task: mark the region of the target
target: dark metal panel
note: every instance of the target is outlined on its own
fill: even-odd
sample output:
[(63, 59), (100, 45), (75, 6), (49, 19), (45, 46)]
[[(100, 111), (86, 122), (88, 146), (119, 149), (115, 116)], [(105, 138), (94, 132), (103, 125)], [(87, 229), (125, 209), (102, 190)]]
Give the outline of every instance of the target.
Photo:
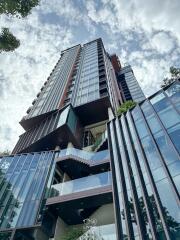
[[(126, 232), (127, 230), (128, 239), (134, 239), (134, 233), (131, 220), (130, 208), (129, 208), (127, 191), (126, 182), (123, 167), (122, 163), (123, 159), (122, 159), (120, 151), (119, 146), (120, 145), (117, 137), (117, 133), (114, 125), (114, 121), (112, 121), (110, 125), (111, 138), (114, 143), (112, 143), (112, 149), (114, 157), (115, 157), (115, 151), (117, 156), (116, 160), (113, 162), (115, 163), (117, 171), (119, 170), (119, 172), (115, 173), (117, 177), (117, 173), (118, 174), (121, 188), (122, 199), (123, 203), (119, 203), (120, 208), (124, 207), (124, 212), (123, 210), (119, 213), (116, 214), (120, 214), (120, 218), (123, 211), (124, 213), (126, 225)], [(116, 162), (117, 160), (117, 165)], [(120, 205), (122, 204), (123, 206)], [(120, 194), (119, 192), (118, 194)]]

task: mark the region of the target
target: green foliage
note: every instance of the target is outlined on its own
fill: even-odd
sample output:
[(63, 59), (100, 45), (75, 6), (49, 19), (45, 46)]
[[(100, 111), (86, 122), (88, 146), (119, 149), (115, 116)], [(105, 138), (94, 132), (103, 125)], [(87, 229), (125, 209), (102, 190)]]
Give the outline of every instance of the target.
[(163, 88), (174, 82), (176, 79), (180, 78), (180, 68), (178, 68), (171, 66), (169, 70), (169, 71), (171, 75), (171, 77), (170, 78), (166, 78), (163, 80), (163, 84), (160, 86)]
[(136, 107), (136, 103), (134, 101), (130, 100), (128, 101), (127, 101), (121, 105), (117, 111), (117, 114), (118, 116), (126, 112), (130, 109), (134, 107), (135, 105)]
[[(23, 18), (27, 16), (31, 12), (32, 8), (38, 5), (40, 1), (41, 0), (0, 0), (0, 14), (4, 14), (17, 17), (20, 18), (22, 17)], [(0, 37), (0, 52), (4, 51), (9, 52), (7, 51), (12, 51), (19, 47), (20, 45), (20, 41), (11, 33), (10, 32), (8, 28), (3, 28)]]
[(78, 239), (82, 234), (83, 236), (84, 231), (83, 228), (72, 228), (65, 236), (60, 238), (60, 240), (73, 240)]
[(30, 13), (31, 9), (39, 4), (39, 0), (1, 0), (0, 3), (0, 14), (15, 15), (13, 16), (20, 17), (25, 17)]
[(0, 52), (5, 51), (12, 51), (18, 47), (19, 47), (20, 43), (20, 41), (11, 33), (10, 32), (8, 28), (3, 28), (1, 33), (0, 36)]
[(8, 150), (4, 150), (6, 151), (0, 152), (0, 156), (6, 156), (11, 154), (12, 153)]
[(180, 77), (180, 68), (178, 68), (171, 66), (170, 68), (170, 72), (172, 77)]

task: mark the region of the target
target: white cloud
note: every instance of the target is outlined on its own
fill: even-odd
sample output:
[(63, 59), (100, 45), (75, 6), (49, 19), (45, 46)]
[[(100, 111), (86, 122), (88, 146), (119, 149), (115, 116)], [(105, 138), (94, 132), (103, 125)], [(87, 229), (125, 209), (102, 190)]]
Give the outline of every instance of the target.
[(152, 37), (151, 43), (152, 47), (153, 48), (155, 49), (162, 54), (167, 53), (168, 53), (175, 47), (175, 43), (173, 39), (166, 33), (162, 32), (160, 32), (156, 34)]
[(70, 46), (71, 44), (72, 35), (70, 30), (58, 25), (43, 24), (39, 19), (36, 11), (26, 19), (22, 20), (3, 17), (1, 24), (10, 28), (11, 31), (20, 39), (21, 43), (20, 47), (15, 52), (9, 53), (2, 53), (0, 56), (1, 73), (0, 82), (2, 86), (1, 90), (0, 105), (1, 118), (0, 119), (0, 150), (7, 149), (12, 150), (19, 136), (24, 131), (18, 123), (35, 97), (43, 83), (47, 78), (58, 59), (60, 55), (60, 51)]
[[(94, 38), (104, 36), (105, 47), (111, 53), (115, 51), (119, 55), (121, 62), (129, 62), (133, 67), (136, 76), (146, 94), (149, 95), (158, 89), (162, 80), (167, 73), (169, 67), (180, 63), (180, 37), (179, 18), (180, 0), (154, 0), (146, 2), (142, 0), (114, 0), (110, 1), (106, 0), (99, 1), (95, 0), (79, 0), (75, 1), (71, 0), (41, 0), (41, 5), (33, 10), (31, 15), (24, 19), (11, 18), (1, 15), (0, 27), (4, 26), (9, 27), (12, 32), (20, 39), (21, 43), (20, 47), (13, 53), (4, 53), (0, 55), (0, 110), (1, 114), (0, 123), (0, 150), (7, 149), (12, 149), (20, 134), (23, 130), (18, 123), (36, 95), (44, 81), (45, 81), (59, 57), (60, 51), (75, 44), (91, 40)], [(55, 19), (48, 19), (48, 17), (54, 18)]]

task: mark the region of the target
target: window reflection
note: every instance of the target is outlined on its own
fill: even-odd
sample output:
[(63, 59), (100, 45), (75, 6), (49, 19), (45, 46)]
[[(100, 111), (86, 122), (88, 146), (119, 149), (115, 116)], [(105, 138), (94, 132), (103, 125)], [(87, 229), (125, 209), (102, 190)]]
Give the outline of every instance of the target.
[(160, 129), (161, 131), (161, 127), (160, 124), (157, 119), (152, 108), (152, 107), (149, 102), (145, 101), (147, 102), (144, 102), (141, 106), (142, 109), (147, 121), (150, 128), (153, 134), (154, 133), (155, 133), (159, 131)]
[(142, 144), (148, 161), (151, 168), (151, 170), (155, 169), (161, 166), (161, 162), (155, 147), (153, 142), (149, 136), (148, 136), (142, 140)]
[(180, 227), (180, 210), (175, 199), (170, 185), (167, 178), (157, 183), (157, 188), (163, 205), (165, 218), (168, 225), (172, 231), (176, 231), (176, 229)]
[(157, 95), (150, 100), (154, 107), (161, 120), (166, 128), (168, 128), (174, 125), (180, 121), (180, 118), (178, 114), (170, 103), (170, 101), (165, 96), (163, 93)]
[[(26, 154), (11, 156), (11, 160), (12, 164), (10, 164), (9, 169), (3, 172), (0, 168), (0, 190), (0, 229), (4, 229), (13, 228), (17, 226), (30, 226), (35, 224), (35, 218), (38, 212), (42, 196), (42, 189), (44, 189), (46, 182), (46, 177), (49, 170), (49, 162), (53, 160), (54, 155), (48, 152), (40, 154), (39, 153), (33, 154)], [(35, 194), (35, 186), (38, 187), (39, 186), (38, 195), (34, 195), (35, 201), (32, 201), (31, 197), (32, 195), (32, 189)], [(37, 165), (39, 167), (39, 173), (36, 168)], [(28, 167), (22, 167), (26, 165), (26, 161)], [(43, 166), (42, 167), (41, 162), (44, 162)], [(41, 183), (41, 189), (40, 188), (39, 183)], [(5, 159), (1, 161), (7, 161)], [(38, 172), (39, 174), (34, 174)], [(27, 208), (24, 206), (27, 205)], [(27, 213), (29, 214), (27, 217)]]
[(167, 165), (168, 164), (169, 164), (175, 161), (179, 160), (179, 158), (170, 144), (170, 143), (167, 138), (164, 134), (163, 131), (161, 131), (153, 136), (155, 137), (155, 138), (161, 153)]
[(180, 83), (178, 82), (176, 82), (173, 84), (165, 91), (168, 96), (169, 96), (171, 100), (180, 112)]
[(180, 137), (180, 124), (176, 124), (178, 125), (174, 126), (171, 128), (167, 130), (171, 139), (173, 142), (177, 150), (180, 154), (180, 139), (179, 141)]
[(177, 161), (173, 163), (174, 164), (169, 165), (169, 170), (171, 174), (173, 177), (179, 174), (180, 174), (180, 161)]

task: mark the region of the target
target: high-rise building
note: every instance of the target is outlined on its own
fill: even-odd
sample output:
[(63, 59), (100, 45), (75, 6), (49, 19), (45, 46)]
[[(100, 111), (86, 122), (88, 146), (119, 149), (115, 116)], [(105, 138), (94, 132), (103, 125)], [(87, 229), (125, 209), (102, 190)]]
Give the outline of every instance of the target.
[(124, 67), (117, 73), (117, 78), (119, 87), (122, 91), (122, 98), (125, 100), (123, 101), (132, 100), (136, 102), (140, 102), (145, 99), (145, 96), (139, 85), (139, 84), (135, 77), (132, 69), (130, 65), (128, 65)]
[[(132, 73), (125, 77), (130, 94), (127, 98), (124, 86), (119, 78), (124, 73), (117, 55), (110, 56), (106, 51), (100, 38), (82, 46), (78, 45), (62, 51), (60, 59), (29, 109), (26, 116), (20, 122), (25, 131), (20, 137), (11, 155), (0, 157), (0, 240), (45, 240), (52, 239), (57, 240), (74, 239), (81, 240), (85, 239), (112, 240), (151, 239), (155, 240), (180, 239), (179, 223), (180, 219), (179, 208), (180, 155), (179, 137), (180, 121), (179, 117), (180, 103), (179, 97), (180, 91), (180, 83), (177, 81), (146, 99), (143, 94), (131, 70), (127, 70)], [(138, 102), (137, 106), (120, 116), (116, 116), (117, 108), (128, 99)]]

